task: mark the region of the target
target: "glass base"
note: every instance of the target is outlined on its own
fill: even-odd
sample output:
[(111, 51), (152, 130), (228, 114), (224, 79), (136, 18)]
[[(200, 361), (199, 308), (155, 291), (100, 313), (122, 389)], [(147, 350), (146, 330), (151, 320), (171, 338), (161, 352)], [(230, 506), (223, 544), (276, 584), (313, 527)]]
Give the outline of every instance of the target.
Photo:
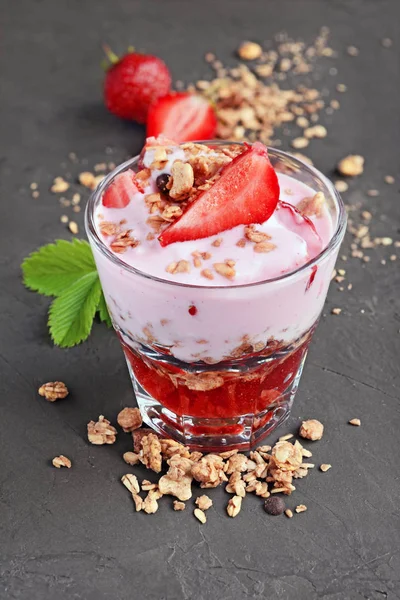
[(138, 405), (145, 423), (157, 431), (161, 436), (171, 438), (193, 449), (212, 451), (218, 451), (238, 448), (243, 451), (249, 450), (258, 444), (288, 418), (299, 383), (307, 353), (308, 344), (303, 349), (295, 374), (290, 383), (283, 391), (269, 390), (270, 397), (264, 410), (257, 412), (228, 417), (228, 416), (209, 418), (184, 414), (178, 414), (150, 395), (139, 382), (133, 370), (131, 362), (126, 356), (127, 362)]

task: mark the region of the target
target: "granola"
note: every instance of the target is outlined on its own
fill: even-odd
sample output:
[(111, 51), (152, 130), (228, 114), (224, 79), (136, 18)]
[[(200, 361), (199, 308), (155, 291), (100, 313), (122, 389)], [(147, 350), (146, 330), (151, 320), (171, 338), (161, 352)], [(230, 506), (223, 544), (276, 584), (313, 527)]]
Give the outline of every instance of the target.
[(241, 509), (242, 499), (242, 497), (234, 495), (229, 501), (227, 507), (227, 514), (232, 518), (236, 517), (239, 513)]
[(117, 419), (118, 424), (121, 426), (124, 432), (131, 432), (141, 427), (142, 423), (142, 419), (139, 408), (134, 408), (126, 407), (118, 414)]
[(165, 495), (173, 495), (183, 502), (189, 500), (192, 496), (191, 486), (193, 477), (191, 473), (192, 463), (189, 459), (174, 455), (168, 461), (169, 469), (165, 476), (161, 477), (158, 483), (160, 492)]
[(91, 421), (87, 424), (87, 428), (88, 438), (89, 442), (95, 445), (111, 444), (115, 443), (116, 439), (117, 431), (103, 415), (100, 415), (97, 422)]
[(71, 460), (63, 455), (56, 456), (58, 457), (53, 458), (52, 463), (54, 467), (58, 468), (65, 467), (69, 469), (72, 465)]
[(53, 402), (59, 399), (63, 399), (68, 396), (69, 392), (68, 389), (64, 383), (59, 381), (49, 382), (42, 385), (40, 387), (38, 390), (38, 393), (47, 400)]
[(198, 507), (200, 510), (205, 511), (209, 509), (212, 505), (213, 503), (211, 499), (206, 495), (202, 495), (198, 497), (197, 497), (195, 501), (195, 503)]
[(192, 166), (188, 163), (178, 160), (176, 160), (172, 166), (171, 172), (172, 174), (172, 186), (169, 192), (171, 198), (177, 201), (184, 200), (188, 197), (194, 182), (194, 174)]
[(141, 439), (141, 450), (139, 454), (141, 462), (148, 468), (158, 473), (162, 470), (162, 466), (161, 445), (158, 436), (152, 433), (151, 433)]
[(323, 437), (324, 428), (323, 424), (319, 421), (314, 419), (303, 421), (298, 434), (302, 437), (314, 441), (319, 440)]
[(213, 454), (205, 455), (198, 461), (192, 465), (191, 472), (194, 479), (200, 483), (200, 487), (205, 488), (212, 488), (217, 486), (224, 481), (228, 481), (224, 471), (224, 461), (219, 455)]

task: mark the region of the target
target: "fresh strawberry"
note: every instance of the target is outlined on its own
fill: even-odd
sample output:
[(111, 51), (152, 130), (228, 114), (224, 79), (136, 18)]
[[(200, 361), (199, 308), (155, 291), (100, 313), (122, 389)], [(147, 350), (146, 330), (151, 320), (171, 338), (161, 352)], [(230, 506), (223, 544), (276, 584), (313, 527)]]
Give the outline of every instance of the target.
[(135, 178), (135, 173), (131, 170), (127, 170), (116, 176), (112, 182), (106, 189), (102, 198), (102, 205), (108, 208), (124, 208), (129, 204), (133, 195), (139, 191), (142, 191)]
[(178, 141), (183, 142), (197, 140), (209, 140), (215, 137), (217, 122), (214, 110), (209, 102), (204, 98), (198, 95), (183, 92), (181, 93), (171, 93), (157, 100), (149, 109), (147, 127), (147, 136), (157, 136), (161, 133)]
[(276, 213), (277, 218), (286, 228), (300, 236), (306, 242), (309, 258), (312, 259), (322, 251), (323, 245), (322, 241), (314, 225), (310, 219), (302, 214), (296, 207), (286, 202), (280, 201), (277, 206)]
[(238, 225), (245, 225), (265, 222), (273, 213), (279, 198), (279, 186), (277, 176), (268, 158), (267, 148), (262, 143), (256, 142), (222, 169), (221, 176), (210, 189), (201, 193), (188, 208), (181, 218), (165, 229), (158, 238), (162, 246), (166, 246), (172, 243), (198, 239), (208, 237), (230, 229)]
[(172, 140), (161, 134), (156, 137), (152, 136), (147, 138), (144, 146), (139, 156), (138, 167), (140, 169), (144, 168), (143, 159), (146, 152), (149, 147), (164, 146), (174, 147), (178, 145), (177, 141)]
[(109, 111), (116, 115), (125, 119), (133, 120), (145, 124), (150, 104), (170, 91), (171, 83), (171, 75), (165, 63), (157, 57), (133, 52), (127, 54), (120, 59), (107, 47), (105, 47), (106, 54), (111, 62), (111, 66), (107, 72), (104, 84), (104, 95), (105, 103)]

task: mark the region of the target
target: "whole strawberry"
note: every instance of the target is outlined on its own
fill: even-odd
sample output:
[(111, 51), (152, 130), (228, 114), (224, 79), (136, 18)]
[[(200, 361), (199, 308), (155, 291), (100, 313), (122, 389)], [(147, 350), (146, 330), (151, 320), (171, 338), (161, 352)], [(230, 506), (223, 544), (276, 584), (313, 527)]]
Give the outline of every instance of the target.
[(120, 58), (105, 45), (105, 52), (112, 65), (107, 70), (104, 86), (104, 97), (106, 106), (110, 112), (122, 118), (136, 121), (145, 124), (150, 104), (170, 91), (171, 83), (171, 74), (163, 61), (155, 56), (130, 52)]

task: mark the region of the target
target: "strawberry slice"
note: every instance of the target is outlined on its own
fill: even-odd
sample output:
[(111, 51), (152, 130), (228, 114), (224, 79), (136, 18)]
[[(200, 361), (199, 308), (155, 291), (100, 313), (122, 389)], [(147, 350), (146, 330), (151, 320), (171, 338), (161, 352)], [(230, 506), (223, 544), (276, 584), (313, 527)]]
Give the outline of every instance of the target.
[(116, 176), (112, 182), (105, 191), (102, 198), (102, 205), (108, 208), (124, 208), (129, 204), (133, 195), (139, 191), (143, 191), (135, 180), (135, 173), (129, 169)]
[(198, 95), (183, 92), (181, 93), (171, 93), (159, 99), (151, 105), (148, 113), (147, 126), (147, 136), (157, 136), (161, 133), (180, 142), (211, 139), (215, 136), (217, 123), (215, 113), (210, 103), (204, 98)]
[(269, 160), (267, 149), (262, 143), (256, 142), (221, 170), (221, 176), (210, 189), (203, 192), (197, 197), (180, 218), (164, 230), (158, 238), (162, 247), (172, 243), (198, 239), (208, 237), (230, 229), (238, 225), (245, 225), (265, 222), (275, 210), (279, 197), (279, 185), (277, 176)]
[(306, 242), (309, 258), (312, 259), (322, 251), (323, 247), (323, 243), (312, 221), (308, 217), (303, 215), (296, 207), (283, 201), (279, 201), (276, 210), (276, 217), (281, 224), (291, 231), (299, 235)]

